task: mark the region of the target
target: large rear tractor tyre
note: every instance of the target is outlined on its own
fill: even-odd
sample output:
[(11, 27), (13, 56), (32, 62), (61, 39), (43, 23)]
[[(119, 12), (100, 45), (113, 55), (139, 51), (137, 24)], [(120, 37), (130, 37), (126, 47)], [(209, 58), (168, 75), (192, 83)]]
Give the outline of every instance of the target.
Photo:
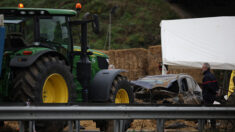
[[(132, 88), (130, 84), (127, 80), (126, 77), (118, 76), (117, 76), (114, 81), (113, 81), (111, 90), (110, 91), (109, 103), (122, 104), (132, 104), (134, 103), (134, 99), (133, 92)], [(103, 120), (97, 120), (96, 122), (96, 126), (100, 128), (101, 131), (110, 132), (112, 132), (114, 129), (114, 121), (112, 120), (107, 121)], [(123, 130), (120, 131), (125, 131), (130, 127), (132, 120), (124, 120), (123, 123)]]
[[(13, 88), (10, 94), (11, 98), (14, 102), (29, 102), (33, 104), (48, 103), (68, 103), (74, 101), (76, 97), (75, 86), (71, 72), (69, 66), (66, 65), (64, 60), (60, 59), (55, 56), (42, 56), (31, 66), (27, 68), (21, 69), (15, 69), (15, 76), (13, 80)], [(41, 122), (36, 122), (36, 126), (38, 130), (36, 131), (45, 131), (43, 132), (52, 131), (61, 131), (64, 127), (62, 121), (58, 122), (58, 121), (49, 122), (39, 121)], [(53, 130), (50, 129), (53, 128)]]

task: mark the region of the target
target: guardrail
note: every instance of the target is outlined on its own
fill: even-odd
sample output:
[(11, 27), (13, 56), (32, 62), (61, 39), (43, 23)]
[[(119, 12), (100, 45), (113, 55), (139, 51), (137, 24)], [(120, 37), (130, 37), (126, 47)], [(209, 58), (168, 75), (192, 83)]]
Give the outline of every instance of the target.
[[(29, 120), (32, 125), (32, 121), (43, 120), (70, 120), (76, 121), (76, 131), (79, 131), (79, 120), (99, 120), (103, 119), (108, 120), (116, 120), (115, 125), (114, 132), (120, 132), (122, 125), (122, 120), (129, 119), (156, 119), (158, 124), (157, 127), (158, 132), (162, 132), (164, 129), (163, 125), (164, 119), (201, 119), (199, 120), (206, 119), (235, 119), (235, 107), (225, 107), (213, 106), (209, 107), (199, 106), (143, 106), (5, 106), (0, 106), (0, 120), (17, 120), (22, 121)], [(203, 125), (201, 121), (200, 126), (200, 131), (202, 131)]]

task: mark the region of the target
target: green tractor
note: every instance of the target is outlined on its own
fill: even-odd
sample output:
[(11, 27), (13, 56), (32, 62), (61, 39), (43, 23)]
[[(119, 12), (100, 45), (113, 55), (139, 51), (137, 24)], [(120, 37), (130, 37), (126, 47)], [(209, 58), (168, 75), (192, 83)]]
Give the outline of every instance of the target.
[[(4, 48), (0, 49), (3, 53), (2, 58), (2, 64), (0, 82), (0, 97), (1, 102), (30, 102), (35, 104), (46, 103), (60, 103), (83, 102), (95, 103), (93, 102), (117, 103), (128, 104), (133, 102), (133, 92), (126, 78), (119, 74), (125, 70), (117, 69), (108, 69), (109, 64), (108, 60), (108, 56), (101, 52), (87, 48), (87, 26), (90, 22), (92, 24), (92, 28), (95, 33), (99, 33), (99, 23), (97, 15), (91, 15), (87, 13), (84, 15), (82, 20), (76, 21), (71, 21), (70, 17), (76, 17), (79, 11), (60, 9), (34, 8), (16, 8), (0, 7), (0, 14), (4, 14), (4, 26), (6, 31)], [(73, 26), (80, 26), (80, 36), (81, 46), (74, 46), (72, 35)], [(103, 130), (107, 130), (110, 122), (106, 121), (97, 121), (97, 125)]]

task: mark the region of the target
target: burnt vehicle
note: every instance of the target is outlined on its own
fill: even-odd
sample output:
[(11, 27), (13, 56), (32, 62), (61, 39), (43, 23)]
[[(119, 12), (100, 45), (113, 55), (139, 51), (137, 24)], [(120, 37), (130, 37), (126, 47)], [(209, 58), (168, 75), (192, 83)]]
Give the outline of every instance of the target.
[(135, 97), (135, 101), (138, 103), (142, 103), (161, 104), (201, 104), (203, 98), (202, 97), (202, 91), (200, 87), (196, 81), (189, 75), (183, 74), (169, 74), (165, 75), (161, 75), (147, 76), (131, 82), (134, 88)]

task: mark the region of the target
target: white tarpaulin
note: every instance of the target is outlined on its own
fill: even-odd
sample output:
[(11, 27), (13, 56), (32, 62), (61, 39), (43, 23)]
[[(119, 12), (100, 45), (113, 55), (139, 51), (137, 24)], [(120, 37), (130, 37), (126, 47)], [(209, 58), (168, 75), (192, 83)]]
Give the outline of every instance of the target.
[(163, 20), (161, 23), (161, 31), (162, 51), (163, 63), (169, 65), (192, 67), (200, 68), (204, 62), (208, 62), (213, 69), (226, 69), (230, 70), (235, 69), (235, 17), (213, 17), (209, 18), (184, 19), (174, 20)]

